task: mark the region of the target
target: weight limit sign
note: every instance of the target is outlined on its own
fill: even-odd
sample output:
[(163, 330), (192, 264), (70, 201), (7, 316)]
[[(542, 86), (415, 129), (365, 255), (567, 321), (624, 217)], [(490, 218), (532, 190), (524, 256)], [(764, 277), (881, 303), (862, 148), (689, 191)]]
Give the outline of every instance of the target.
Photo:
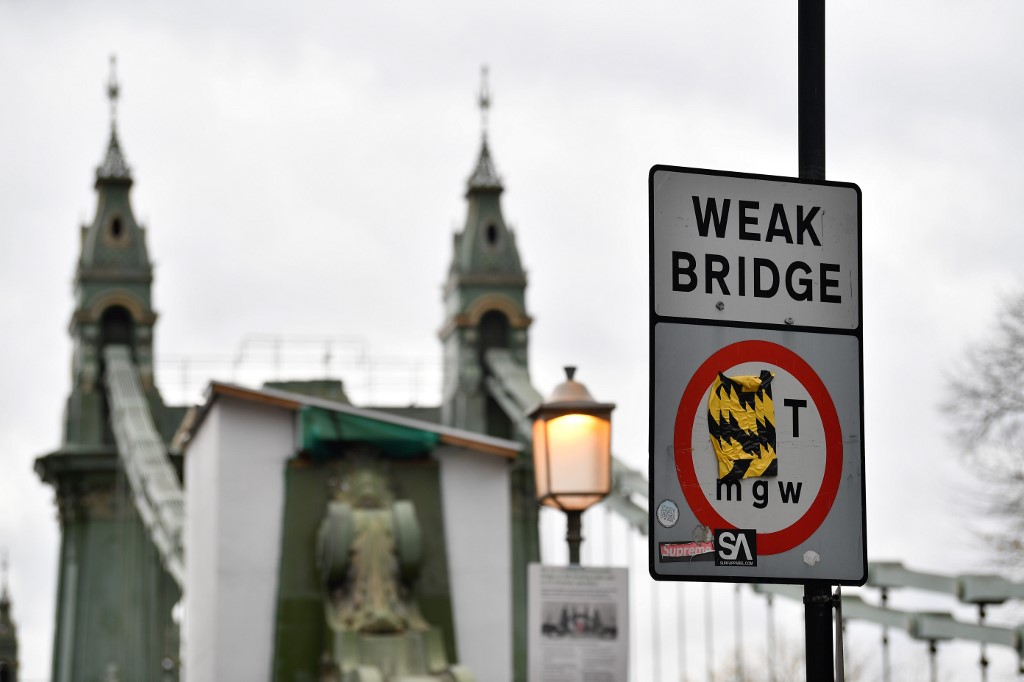
[[(859, 357), (859, 339), (841, 337), (664, 324), (655, 328), (655, 352), (664, 355), (681, 348), (689, 358), (655, 378), (656, 402), (670, 407), (655, 420), (670, 427), (653, 434), (652, 457), (662, 462), (652, 486), (661, 513), (652, 525), (652, 574), (659, 578), (742, 581), (812, 582), (817, 580), (857, 584), (864, 574), (860, 386), (855, 370)], [(674, 510), (671, 527), (662, 520), (666, 508)]]

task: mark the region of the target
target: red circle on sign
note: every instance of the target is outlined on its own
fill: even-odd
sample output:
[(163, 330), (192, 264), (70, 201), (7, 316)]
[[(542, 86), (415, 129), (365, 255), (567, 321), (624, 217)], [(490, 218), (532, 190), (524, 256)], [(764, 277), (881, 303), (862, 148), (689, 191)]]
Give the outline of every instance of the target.
[(700, 523), (712, 529), (735, 528), (712, 507), (697, 479), (693, 458), (693, 423), (705, 392), (720, 371), (746, 362), (764, 362), (772, 364), (792, 374), (808, 392), (818, 410), (825, 436), (826, 461), (821, 487), (807, 511), (791, 525), (775, 532), (757, 535), (758, 554), (771, 555), (788, 551), (808, 539), (820, 526), (827, 516), (835, 499), (841, 481), (843, 450), (840, 422), (830, 395), (821, 380), (808, 363), (791, 350), (775, 343), (759, 340), (749, 340), (731, 344), (715, 352), (698, 368), (685, 389), (677, 411), (674, 434), (674, 451), (677, 473), (684, 496)]

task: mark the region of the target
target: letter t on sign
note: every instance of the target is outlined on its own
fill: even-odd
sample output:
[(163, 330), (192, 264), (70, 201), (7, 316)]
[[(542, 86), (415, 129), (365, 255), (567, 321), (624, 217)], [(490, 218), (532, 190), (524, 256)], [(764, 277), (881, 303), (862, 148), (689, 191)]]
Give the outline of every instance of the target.
[(791, 399), (787, 398), (783, 400), (783, 405), (792, 408), (793, 424), (793, 438), (799, 437), (799, 408), (807, 408), (807, 401), (803, 399)]

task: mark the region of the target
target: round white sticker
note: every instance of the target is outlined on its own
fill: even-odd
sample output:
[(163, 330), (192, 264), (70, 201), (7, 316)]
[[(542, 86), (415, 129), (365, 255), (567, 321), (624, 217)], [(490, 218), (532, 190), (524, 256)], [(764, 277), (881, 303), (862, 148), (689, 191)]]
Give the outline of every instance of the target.
[(657, 518), (660, 524), (664, 527), (669, 528), (675, 525), (679, 517), (679, 510), (677, 505), (670, 500), (666, 499), (661, 502), (657, 509)]

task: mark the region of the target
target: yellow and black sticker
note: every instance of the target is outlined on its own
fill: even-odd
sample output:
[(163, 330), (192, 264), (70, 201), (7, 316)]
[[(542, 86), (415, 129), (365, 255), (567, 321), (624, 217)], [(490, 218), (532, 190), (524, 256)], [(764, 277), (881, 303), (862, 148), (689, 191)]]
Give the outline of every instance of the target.
[(776, 436), (775, 417), (771, 386), (775, 374), (763, 369), (758, 376), (744, 376), (728, 377), (720, 372), (712, 384), (708, 404), (708, 428), (719, 466), (718, 480), (776, 476), (778, 472), (776, 449)]

